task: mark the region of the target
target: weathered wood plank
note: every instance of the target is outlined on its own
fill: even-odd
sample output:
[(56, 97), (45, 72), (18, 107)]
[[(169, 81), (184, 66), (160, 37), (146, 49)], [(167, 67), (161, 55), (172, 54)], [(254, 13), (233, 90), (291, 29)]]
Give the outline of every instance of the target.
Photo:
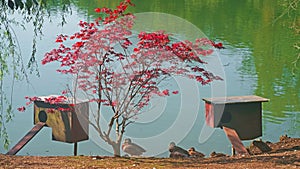
[(239, 154), (243, 154), (247, 155), (249, 154), (247, 150), (244, 146), (237, 133), (235, 130), (227, 127), (223, 126), (223, 129), (225, 133), (229, 139), (235, 151)]
[(13, 155), (17, 154), (17, 152), (21, 150), (34, 136), (45, 126), (45, 123), (41, 122), (38, 122), (18, 143), (5, 154), (8, 155)]
[(206, 102), (214, 104), (231, 104), (238, 103), (255, 102), (267, 102), (270, 100), (259, 96), (254, 95), (250, 95), (248, 96), (234, 96), (222, 97), (206, 98), (201, 99), (204, 100)]

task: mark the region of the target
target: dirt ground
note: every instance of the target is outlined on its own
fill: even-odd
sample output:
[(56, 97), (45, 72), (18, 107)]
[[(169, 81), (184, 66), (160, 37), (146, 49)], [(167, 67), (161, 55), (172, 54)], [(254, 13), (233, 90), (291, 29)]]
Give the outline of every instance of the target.
[(13, 156), (0, 154), (0, 168), (10, 169), (27, 168), (68, 168), (136, 168), (138, 169), (143, 168), (149, 168), (153, 169), (164, 168), (197, 168), (220, 169), (218, 168), (226, 169), (247, 168), (251, 169), (256, 168), (258, 169), (263, 168), (283, 168), (285, 169), (300, 168), (300, 138), (290, 138), (286, 136), (281, 136), (278, 142), (275, 143), (254, 141), (248, 149), (251, 155), (243, 156), (226, 156), (218, 157), (196, 158), (175, 159), (171, 158), (154, 158), (150, 157), (146, 158), (121, 158), (101, 156), (47, 156), (49, 157), (41, 156)]

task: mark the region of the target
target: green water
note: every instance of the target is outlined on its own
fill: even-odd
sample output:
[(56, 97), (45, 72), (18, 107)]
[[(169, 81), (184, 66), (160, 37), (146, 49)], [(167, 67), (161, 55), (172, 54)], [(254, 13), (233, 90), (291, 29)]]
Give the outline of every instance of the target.
[[(226, 95), (258, 95), (269, 99), (271, 101), (263, 104), (263, 140), (277, 141), (279, 136), (286, 133), (291, 136), (300, 137), (300, 80), (299, 67), (292, 64), (296, 59), (299, 52), (293, 46), (300, 38), (290, 27), (294, 20), (293, 16), (278, 17), (283, 13), (285, 8), (281, 5), (282, 1), (266, 0), (259, 0), (255, 1), (249, 0), (217, 0), (213, 1), (201, 0), (133, 0), (136, 6), (129, 9), (132, 13), (156, 12), (174, 15), (188, 22), (200, 30), (209, 38), (218, 42), (222, 42), (226, 48), (217, 52), (222, 64), (226, 81)], [(94, 8), (104, 6), (113, 7), (119, 4), (118, 0), (83, 0), (74, 2), (72, 9), (72, 14), (66, 14), (66, 23), (64, 27), (56, 26), (60, 21), (61, 14), (57, 9), (57, 4), (48, 3), (48, 7), (52, 13), (53, 22), (46, 22), (44, 26), (45, 35), (42, 40), (38, 41), (38, 50), (37, 59), (40, 60), (44, 53), (50, 50), (54, 46), (53, 42), (57, 34), (74, 32), (76, 24), (79, 20), (91, 20), (95, 17)], [(199, 101), (198, 112), (192, 113), (193, 123), (186, 122), (179, 125), (191, 125), (187, 133), (180, 133), (184, 131), (173, 132), (170, 137), (174, 136), (183, 135), (179, 140), (179, 144), (187, 148), (191, 146), (199, 147), (204, 153), (208, 154), (212, 151), (230, 153), (230, 144), (220, 129), (216, 129), (212, 135), (203, 143), (198, 139), (204, 124), (204, 112), (203, 103)], [(167, 131), (170, 125), (174, 124), (179, 113), (173, 113), (183, 101), (175, 97), (169, 99), (163, 112), (156, 114), (158, 118), (153, 117), (140, 123), (131, 125), (126, 132), (127, 136), (135, 138), (153, 137)], [(45, 155), (65, 155), (72, 154), (72, 145), (51, 141), (51, 129), (45, 129), (18, 154)], [(53, 65), (44, 70), (43, 66), (39, 66), (41, 73), (41, 78), (31, 78), (35, 85), (34, 91), (24, 90), (20, 87), (15, 90), (20, 96), (16, 99), (18, 104), (22, 104), (24, 95), (46, 95), (60, 91), (61, 83), (49, 85), (47, 76), (59, 79), (59, 76), (52, 74), (47, 70), (55, 69)], [(13, 146), (32, 126), (32, 110), (28, 110), (27, 115), (16, 113), (14, 121), (8, 125)], [(109, 148), (100, 146), (107, 143), (95, 143), (95, 138), (91, 141), (80, 143), (79, 154), (108, 154)], [(31, 38), (28, 32), (17, 29), (23, 51), (28, 52), (31, 48), (21, 43)], [(210, 87), (205, 86), (199, 88), (200, 98), (209, 96)], [(168, 142), (158, 143), (167, 148)], [(174, 25), (175, 29), (186, 25)], [(299, 25), (299, 18), (294, 22)], [(91, 138), (97, 137), (92, 134)], [(1, 152), (6, 151), (0, 148)], [(186, 116), (191, 115), (186, 112)], [(162, 156), (167, 156), (164, 152)]]
[[(239, 75), (237, 78), (244, 80), (248, 77), (255, 77), (255, 83), (251, 89), (254, 94), (269, 98), (272, 101), (265, 106), (265, 110), (269, 112), (266, 118), (274, 122), (279, 122), (288, 116), (295, 116), (300, 110), (300, 87), (299, 72), (292, 73), (294, 66), (291, 62), (295, 61), (299, 52), (293, 46), (299, 39), (295, 32), (290, 28), (293, 17), (283, 16), (285, 17), (278, 17), (285, 11), (281, 1), (268, 0), (254, 1), (222, 0), (215, 1), (197, 0), (140, 0), (138, 1), (132, 1), (136, 4), (136, 8), (129, 8), (132, 13), (149, 12), (158, 12), (170, 14), (180, 17), (190, 22), (196, 26), (202, 31), (211, 39), (223, 42), (230, 51), (232, 55), (239, 55), (240, 57), (235, 59), (241, 60), (241, 65), (228, 65), (236, 68)], [(105, 6), (112, 7), (118, 5), (119, 1), (90, 1), (86, 3), (79, 1), (76, 5), (85, 10), (89, 14), (93, 15), (93, 9), (98, 6)], [(295, 121), (299, 122), (299, 118)], [(221, 54), (226, 56), (226, 53)]]
[[(290, 27), (294, 18), (291, 16), (278, 17), (283, 13), (285, 9), (281, 1), (268, 0), (254, 1), (222, 0), (217, 1), (195, 0), (190, 0), (186, 1), (182, 0), (152, 0), (150, 1), (144, 0), (133, 1), (137, 7), (129, 9), (134, 13), (147, 12), (160, 12), (174, 15), (184, 19), (190, 22), (196, 26), (211, 39), (223, 42), (228, 50), (221, 52), (221, 57), (227, 58), (231, 61), (227, 69), (232, 69), (236, 73), (233, 81), (240, 81), (245, 84), (251, 83), (251, 86), (244, 93), (262, 96), (270, 99), (271, 101), (264, 105), (264, 120), (272, 123), (281, 124), (290, 120), (290, 122), (284, 125), (289, 125), (286, 132), (299, 137), (300, 121), (299, 113), (300, 111), (300, 77), (299, 70), (293, 74), (294, 68), (299, 69), (299, 66), (295, 67), (292, 62), (295, 61), (299, 52), (292, 46), (299, 40), (299, 36)], [(86, 4), (82, 4), (80, 0), (77, 5), (92, 14), (95, 6), (116, 6), (119, 1), (90, 1)], [(237, 87), (228, 82), (227, 85), (228, 95), (239, 95), (235, 91)], [(299, 9), (296, 15), (300, 14)], [(298, 17), (297, 25), (300, 22)], [(224, 61), (225, 64), (229, 62)]]

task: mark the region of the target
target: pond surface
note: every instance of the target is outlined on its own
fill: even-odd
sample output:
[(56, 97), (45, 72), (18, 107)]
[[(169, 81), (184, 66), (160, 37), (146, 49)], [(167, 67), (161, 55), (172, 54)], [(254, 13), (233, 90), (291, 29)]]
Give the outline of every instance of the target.
[[(182, 78), (175, 78), (171, 83), (180, 90), (180, 95), (164, 98), (155, 98), (151, 104), (152, 108), (127, 129), (124, 137), (130, 137), (148, 150), (146, 155), (167, 157), (168, 153), (166, 153), (169, 142), (173, 141), (185, 148), (194, 147), (207, 155), (213, 151), (230, 154), (230, 143), (221, 129), (212, 129), (205, 126), (204, 104), (201, 99), (205, 97), (217, 96), (258, 95), (271, 100), (263, 104), (263, 140), (272, 142), (277, 141), (280, 135), (287, 134), (292, 137), (300, 137), (300, 76), (299, 71), (293, 74), (294, 69), (292, 62), (296, 60), (297, 52), (293, 46), (299, 39), (289, 27), (289, 17), (278, 18), (284, 10), (278, 1), (270, 0), (248, 1), (228, 0), (216, 1), (194, 0), (135, 0), (135, 8), (130, 8), (131, 12), (136, 13), (141, 22), (136, 26), (135, 30), (146, 29), (150, 31), (164, 29), (174, 34), (178, 39), (192, 39), (205, 36), (217, 42), (222, 42), (226, 49), (216, 50), (214, 55), (207, 58), (208, 68), (215, 73), (220, 75), (225, 79), (219, 87), (218, 83), (207, 86), (201, 86)], [(41, 60), (44, 54), (54, 48), (56, 35), (63, 33), (71, 34), (77, 30), (77, 24), (79, 20), (92, 20), (94, 16), (94, 8), (103, 6), (112, 7), (118, 5), (119, 0), (104, 0), (100, 1), (92, 0), (73, 1), (72, 14), (66, 14), (66, 24), (62, 27), (58, 26), (61, 21), (59, 12), (55, 12), (56, 6), (51, 4), (48, 8), (53, 9), (51, 22), (45, 21), (43, 28), (44, 36), (38, 42), (37, 59)], [(59, 93), (68, 81), (66, 77), (62, 77), (55, 72), (57, 65), (52, 64), (44, 66), (39, 66), (41, 77), (30, 77), (31, 84), (17, 83), (14, 93), (14, 103), (16, 107), (24, 104), (24, 96), (41, 96)], [(73, 155), (73, 144), (51, 141), (51, 129), (44, 127), (17, 155)], [(33, 126), (33, 109), (29, 109), (24, 113), (15, 112), (15, 119), (7, 125), (11, 141), (10, 147), (16, 144)], [(99, 139), (92, 129), (90, 135), (90, 140), (79, 143), (78, 154), (89, 155), (111, 155), (112, 149)], [(31, 51), (32, 27), (27, 24), (27, 29), (15, 28), (23, 56), (29, 56)], [(160, 22), (147, 20), (149, 16), (156, 17), (163, 20)], [(6, 150), (1, 147), (0, 152), (5, 154)], [(246, 140), (245, 145), (250, 144)]]

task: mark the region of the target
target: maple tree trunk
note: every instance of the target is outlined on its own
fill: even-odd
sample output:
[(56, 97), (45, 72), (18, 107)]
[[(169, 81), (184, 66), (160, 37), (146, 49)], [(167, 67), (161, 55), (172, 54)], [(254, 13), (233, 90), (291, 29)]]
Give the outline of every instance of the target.
[(120, 157), (121, 156), (120, 151), (120, 143), (113, 143), (112, 145), (114, 153), (114, 157)]

